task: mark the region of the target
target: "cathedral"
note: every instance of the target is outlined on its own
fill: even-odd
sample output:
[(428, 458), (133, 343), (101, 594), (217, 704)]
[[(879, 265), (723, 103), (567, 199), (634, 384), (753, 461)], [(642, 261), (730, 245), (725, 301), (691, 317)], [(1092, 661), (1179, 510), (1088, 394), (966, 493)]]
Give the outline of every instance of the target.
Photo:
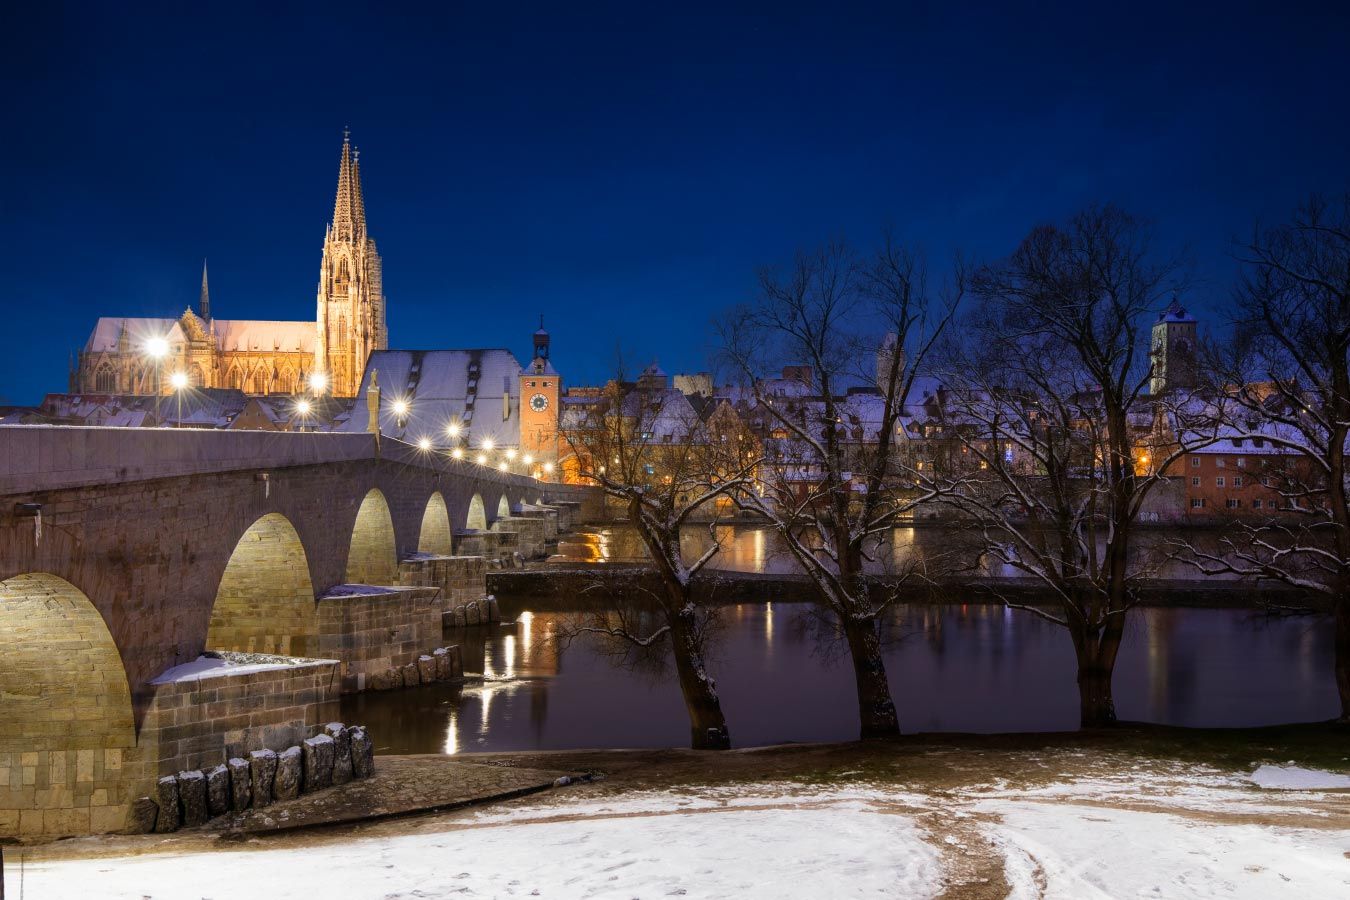
[(344, 134), (334, 211), (325, 236), (317, 292), (315, 321), (220, 320), (212, 317), (205, 265), (197, 309), (188, 308), (177, 319), (102, 317), (97, 322), (69, 376), (71, 393), (140, 394), (168, 393), (179, 387), (234, 388), (253, 395), (290, 394), (308, 390), (340, 397), (355, 397), (371, 352), (386, 350), (388, 342), (380, 256), (367, 228), (358, 152), (351, 147), (349, 134)]

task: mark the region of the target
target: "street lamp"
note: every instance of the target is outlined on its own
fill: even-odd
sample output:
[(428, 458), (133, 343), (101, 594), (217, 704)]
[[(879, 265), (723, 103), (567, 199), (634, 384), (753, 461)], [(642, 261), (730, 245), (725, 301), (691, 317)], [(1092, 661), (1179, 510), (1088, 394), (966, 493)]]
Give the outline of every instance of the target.
[(154, 361), (155, 373), (155, 414), (157, 427), (162, 416), (162, 372), (163, 360), (169, 352), (169, 345), (166, 339), (156, 335), (145, 342), (144, 348), (147, 355)]
[(309, 375), (309, 386), (312, 392), (316, 394), (322, 393), (326, 388), (328, 384), (327, 376), (324, 373), (316, 372)]
[(488, 461), (487, 455), (483, 453), (479, 453), (476, 458), (476, 462), (480, 465), (486, 465)]
[(175, 393), (176, 413), (176, 427), (181, 427), (181, 421), (182, 415), (181, 411), (182, 395), (184, 390), (189, 386), (190, 382), (186, 373), (178, 371), (171, 374), (170, 379), (170, 385)]
[(446, 433), (449, 438), (457, 438), (459, 435), (461, 430), (460, 423), (451, 421), (446, 427)]
[(456, 460), (462, 460), (464, 456), (464, 451), (462, 447), (456, 447), (451, 450), (451, 457)]
[(418, 448), (423, 452), (430, 451), (432, 447), (432, 443), (430, 439), (424, 436), (417, 441)]
[(485, 437), (481, 443), (481, 450), (488, 452), (493, 451), (494, 445), (493, 439), (489, 437)]

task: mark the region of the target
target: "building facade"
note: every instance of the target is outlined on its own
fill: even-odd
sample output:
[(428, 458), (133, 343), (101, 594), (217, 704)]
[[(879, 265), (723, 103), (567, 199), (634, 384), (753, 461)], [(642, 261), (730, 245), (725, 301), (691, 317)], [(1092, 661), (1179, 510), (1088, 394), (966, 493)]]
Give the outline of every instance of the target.
[(386, 307), (380, 258), (367, 229), (358, 153), (351, 147), (349, 135), (344, 135), (333, 218), (325, 233), (314, 321), (217, 320), (213, 317), (205, 265), (197, 309), (188, 308), (177, 318), (100, 317), (70, 373), (71, 393), (151, 395), (173, 393), (175, 386), (236, 389), (250, 395), (289, 394), (307, 390), (342, 397), (355, 397), (369, 354), (387, 347)]

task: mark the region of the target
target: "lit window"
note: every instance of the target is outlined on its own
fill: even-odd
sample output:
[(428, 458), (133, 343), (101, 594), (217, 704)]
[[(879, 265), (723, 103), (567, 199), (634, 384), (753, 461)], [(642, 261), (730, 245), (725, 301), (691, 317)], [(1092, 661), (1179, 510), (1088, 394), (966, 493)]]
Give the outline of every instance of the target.
[(1236, 460), (1236, 466), (1239, 468), (1245, 468), (1245, 457), (1238, 457)]
[(1191, 464), (1193, 468), (1199, 468), (1201, 465), (1201, 460), (1199, 456), (1192, 456), (1191, 460)]
[(1222, 475), (1216, 478), (1216, 487), (1225, 487), (1225, 479)]
[(1190, 507), (1193, 509), (1199, 509), (1204, 508), (1205, 504), (1204, 498), (1192, 498), (1190, 501)]

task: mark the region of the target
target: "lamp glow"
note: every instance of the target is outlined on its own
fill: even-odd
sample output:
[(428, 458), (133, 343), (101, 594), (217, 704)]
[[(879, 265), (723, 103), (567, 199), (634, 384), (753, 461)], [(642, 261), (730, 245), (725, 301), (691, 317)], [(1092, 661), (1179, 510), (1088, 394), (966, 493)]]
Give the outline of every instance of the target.
[(488, 460), (486, 455), (482, 453), (479, 453), (476, 458), (476, 462), (480, 465), (486, 465)]
[(455, 438), (460, 434), (460, 425), (456, 422), (451, 422), (446, 427), (446, 433), (448, 437)]
[(432, 443), (430, 439), (426, 437), (421, 437), (417, 443), (418, 448), (423, 451), (429, 451), (432, 447)]
[(145, 342), (145, 352), (151, 357), (156, 359), (160, 359), (167, 355), (169, 351), (169, 345), (166, 339), (162, 337), (152, 337)]
[(325, 374), (316, 372), (309, 376), (309, 385), (312, 390), (317, 392), (321, 392), (327, 387), (328, 381)]
[(499, 470), (504, 472), (508, 471), (509, 467), (507, 462), (503, 460), (498, 466)]
[(180, 372), (174, 372), (170, 377), (170, 385), (174, 390), (179, 391), (185, 389), (189, 383), (189, 379), (186, 373)]
[(464, 455), (463, 449), (459, 447), (454, 447), (451, 452), (451, 457), (454, 459), (459, 460), (463, 459)]
[(532, 455), (526, 454), (522, 459), (523, 464), (527, 466), (532, 465), (534, 461)]
[(505, 452), (505, 456), (507, 460), (514, 460), (517, 454), (516, 450), (513, 448), (508, 448)]
[(311, 410), (311, 405), (309, 401), (301, 398), (295, 405), (295, 409), (298, 414), (302, 416), (308, 415)]
[(485, 451), (491, 451), (494, 447), (494, 441), (489, 437), (485, 437), (481, 443), (481, 449)]
[(547, 462), (544, 463), (542, 468), (545, 474), (552, 474), (554, 467), (552, 463)]
[(392, 402), (391, 409), (396, 416), (403, 416), (407, 414), (409, 407), (407, 402), (401, 399), (397, 399)]

